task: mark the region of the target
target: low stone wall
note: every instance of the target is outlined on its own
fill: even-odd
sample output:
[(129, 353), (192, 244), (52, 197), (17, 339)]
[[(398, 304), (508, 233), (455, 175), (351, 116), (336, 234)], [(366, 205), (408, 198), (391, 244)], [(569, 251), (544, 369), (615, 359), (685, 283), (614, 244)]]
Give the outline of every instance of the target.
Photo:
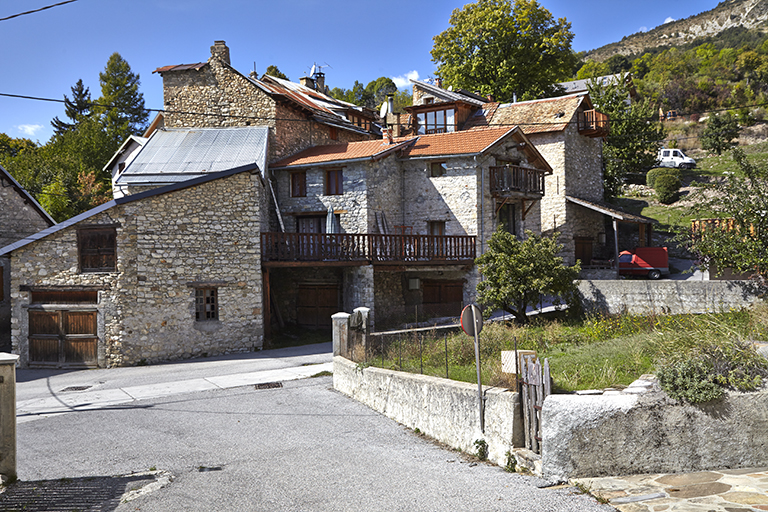
[(638, 315), (702, 313), (726, 311), (732, 308), (736, 309), (750, 306), (759, 300), (755, 286), (749, 281), (674, 281), (617, 280), (581, 280), (578, 287), (585, 309), (613, 314), (625, 312)]
[(571, 478), (653, 473), (693, 472), (712, 469), (761, 467), (768, 466), (768, 391), (753, 393), (728, 393), (725, 398), (702, 405), (690, 405), (674, 402), (661, 391), (635, 395), (625, 393), (599, 396), (553, 395), (546, 398), (542, 411), (543, 437), (542, 461), (544, 478), (561, 481)]
[(477, 385), (416, 374), (412, 374), (371, 367), (363, 368), (342, 356), (335, 356), (333, 375), (334, 388), (405, 426), (419, 430), (426, 435), (457, 449), (470, 453), (476, 453), (475, 440), (485, 439), (489, 449), (488, 459), (496, 464), (505, 465), (507, 458), (506, 453), (523, 444), (523, 432), (518, 393), (505, 389), (484, 387), (485, 405), (485, 433), (481, 433), (478, 413)]

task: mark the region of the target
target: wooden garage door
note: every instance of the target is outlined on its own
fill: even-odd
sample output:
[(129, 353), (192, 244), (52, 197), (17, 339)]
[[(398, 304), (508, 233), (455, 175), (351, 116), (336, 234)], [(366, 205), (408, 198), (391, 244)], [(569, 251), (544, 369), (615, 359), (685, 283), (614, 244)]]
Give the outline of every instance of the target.
[(302, 284), (298, 286), (297, 309), (297, 318), (299, 326), (312, 327), (331, 328), (332, 324), (331, 315), (341, 311), (339, 301), (340, 297), (339, 286), (335, 284)]
[(433, 317), (447, 317), (452, 316), (459, 317), (463, 304), (463, 281), (423, 281), (423, 304), (424, 314)]
[(29, 310), (29, 356), (30, 366), (79, 367), (97, 367), (97, 313), (93, 311), (41, 311)]

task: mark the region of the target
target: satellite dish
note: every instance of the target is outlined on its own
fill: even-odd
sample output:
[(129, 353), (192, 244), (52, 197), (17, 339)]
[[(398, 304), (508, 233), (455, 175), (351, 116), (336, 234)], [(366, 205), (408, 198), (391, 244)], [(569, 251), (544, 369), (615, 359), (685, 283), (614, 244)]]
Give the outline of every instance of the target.
[(384, 101), (380, 109), (380, 117), (384, 119), (388, 112), (388, 101)]
[(313, 64), (312, 68), (311, 66), (310, 77), (314, 77), (314, 76), (316, 73), (316, 64)]

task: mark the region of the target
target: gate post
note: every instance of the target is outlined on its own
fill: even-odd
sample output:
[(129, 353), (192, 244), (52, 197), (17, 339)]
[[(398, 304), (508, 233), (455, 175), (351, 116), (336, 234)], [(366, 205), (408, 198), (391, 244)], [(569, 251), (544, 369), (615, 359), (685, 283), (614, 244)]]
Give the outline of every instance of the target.
[(349, 327), (351, 315), (348, 313), (340, 312), (331, 316), (332, 320), (333, 348), (333, 355), (336, 356), (348, 357), (349, 343)]
[(15, 366), (20, 356), (6, 353), (0, 353), (0, 481), (4, 482), (8, 479), (15, 480), (16, 476), (16, 395), (15, 391), (16, 383), (16, 377)]

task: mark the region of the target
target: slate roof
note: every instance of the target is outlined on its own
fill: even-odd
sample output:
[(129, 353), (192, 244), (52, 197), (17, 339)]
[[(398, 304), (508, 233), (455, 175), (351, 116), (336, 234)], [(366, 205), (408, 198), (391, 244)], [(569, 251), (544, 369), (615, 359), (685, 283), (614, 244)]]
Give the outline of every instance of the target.
[(254, 126), (253, 127), (207, 128), (160, 129), (154, 132), (135, 157), (115, 181), (115, 185), (154, 185), (181, 182), (215, 172), (247, 165), (256, 165), (262, 173), (266, 170), (267, 162), (268, 126)]
[(481, 96), (469, 92), (461, 89), (454, 90), (450, 90), (422, 81), (411, 80), (409, 81), (414, 84), (435, 96), (449, 102), (461, 101), (478, 106), (483, 105), (487, 100)]
[(518, 126), (527, 134), (555, 132), (564, 130), (570, 122), (574, 122), (574, 115), (580, 106), (586, 103), (588, 108), (592, 107), (587, 93), (580, 93), (566, 96), (506, 104), (488, 103), (465, 123), (465, 130), (497, 126)]
[(43, 218), (50, 225), (56, 225), (55, 221), (48, 213), (34, 198), (30, 193), (20, 185), (7, 170), (0, 165), (0, 186), (8, 186), (3, 182), (7, 181), (16, 189), (17, 193), (23, 197), (25, 201), (33, 207)]
[(252, 172), (258, 170), (256, 166), (252, 164), (218, 172), (211, 173), (189, 180), (126, 196), (109, 201), (60, 223), (19, 240), (0, 249), (0, 257), (15, 250), (88, 219), (115, 206), (133, 202), (187, 188), (244, 172)]
[(570, 196), (566, 196), (567, 201), (585, 207), (624, 222), (644, 224), (652, 224), (659, 222), (657, 220), (647, 217), (626, 212), (622, 210), (617, 206), (602, 202), (590, 201)]

